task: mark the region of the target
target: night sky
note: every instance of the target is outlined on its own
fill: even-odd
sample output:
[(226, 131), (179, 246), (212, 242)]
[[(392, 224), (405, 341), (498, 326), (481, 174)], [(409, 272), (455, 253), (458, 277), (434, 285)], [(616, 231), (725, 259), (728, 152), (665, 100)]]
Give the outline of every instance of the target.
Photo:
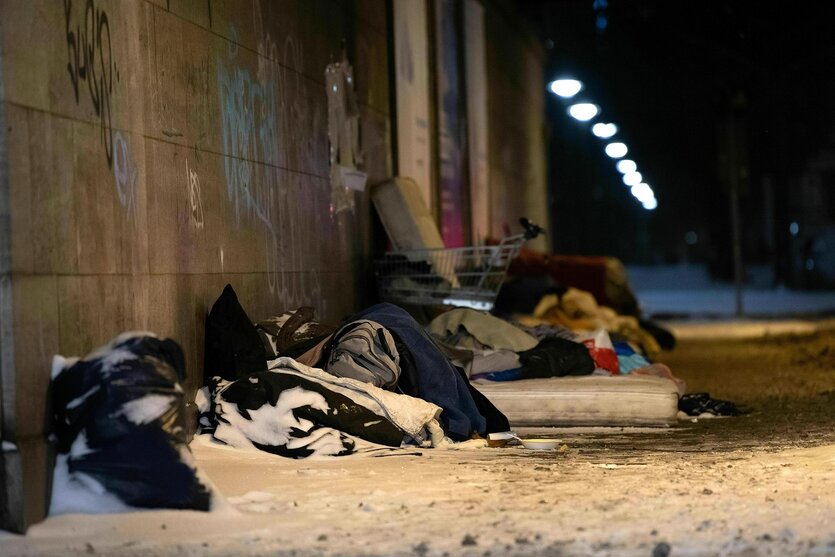
[[(727, 155), (721, 139), (731, 117), (737, 124), (741, 165), (745, 167), (740, 181), (745, 260), (773, 264), (779, 273), (787, 274), (793, 248), (786, 232), (790, 222), (802, 218), (792, 200), (799, 176), (811, 160), (832, 149), (835, 126), (835, 94), (829, 89), (835, 69), (835, 35), (828, 1), (803, 3), (630, 1), (525, 1), (516, 2), (546, 50), (546, 80), (570, 73), (587, 84), (585, 95), (603, 108), (600, 119), (618, 124), (620, 139), (630, 147), (630, 156), (656, 193), (660, 207), (650, 214), (628, 193), (611, 161), (603, 153), (604, 142), (590, 135), (589, 125), (576, 122), (565, 115), (565, 102), (552, 95), (547, 101), (550, 130), (550, 178), (552, 194), (552, 223), (557, 251), (616, 255), (629, 262), (655, 263), (708, 262), (720, 276), (728, 273), (730, 258), (730, 223), (727, 181), (720, 165), (720, 157)], [(773, 201), (765, 200), (764, 179), (773, 184)], [(690, 246), (683, 240), (689, 231), (697, 232), (698, 242)]]

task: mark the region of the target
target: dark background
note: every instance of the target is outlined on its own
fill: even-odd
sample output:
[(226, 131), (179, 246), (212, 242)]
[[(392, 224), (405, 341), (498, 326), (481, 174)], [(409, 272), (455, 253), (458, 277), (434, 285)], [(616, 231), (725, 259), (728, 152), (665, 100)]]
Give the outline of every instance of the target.
[[(628, 144), (630, 157), (655, 192), (660, 207), (648, 212), (629, 193), (612, 161), (603, 152), (604, 141), (592, 136), (590, 126), (567, 117), (565, 101), (549, 94), (549, 176), (553, 237), (557, 253), (612, 254), (629, 263), (656, 264), (705, 263), (715, 278), (732, 278), (729, 173), (734, 171), (739, 180), (743, 255), (746, 265), (768, 268), (773, 283), (801, 287), (830, 286), (827, 277), (807, 267), (814, 246), (816, 258), (827, 257), (818, 238), (834, 221), (835, 185), (835, 95), (831, 89), (835, 64), (835, 40), (830, 3), (696, 2), (591, 0), (567, 1), (522, 0), (514, 3), (541, 40), (546, 56), (546, 80), (570, 74), (586, 84), (582, 94), (603, 108), (598, 120), (618, 124), (618, 138)], [(731, 158), (727, 138), (730, 125), (734, 125), (736, 157)], [(790, 234), (790, 223), (797, 222), (798, 234)], [(728, 161), (734, 158), (739, 162), (730, 169)]]

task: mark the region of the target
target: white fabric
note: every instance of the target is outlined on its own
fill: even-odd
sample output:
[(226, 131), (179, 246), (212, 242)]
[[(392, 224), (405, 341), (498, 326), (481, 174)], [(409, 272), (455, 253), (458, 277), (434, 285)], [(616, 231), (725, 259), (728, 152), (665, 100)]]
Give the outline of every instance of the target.
[(268, 362), (268, 369), (294, 374), (325, 385), (328, 389), (348, 397), (354, 402), (367, 408), (376, 414), (384, 416), (395, 425), (419, 442), (434, 439), (430, 434), (429, 425), (440, 416), (441, 408), (424, 400), (406, 395), (384, 390), (375, 386), (349, 378), (337, 377), (321, 369), (304, 365), (289, 357), (282, 357)]

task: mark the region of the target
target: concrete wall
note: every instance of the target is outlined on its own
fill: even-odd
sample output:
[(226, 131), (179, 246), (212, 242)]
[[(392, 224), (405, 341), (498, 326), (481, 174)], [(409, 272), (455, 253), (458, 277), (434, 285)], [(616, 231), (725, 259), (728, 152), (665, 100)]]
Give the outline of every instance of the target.
[[(391, 175), (387, 0), (0, 0), (0, 363), (0, 423), (3, 445), (0, 461), (0, 528), (22, 531), (45, 514), (51, 463), (46, 439), (50, 363), (53, 354), (83, 355), (124, 330), (143, 329), (176, 339), (185, 350), (190, 393), (202, 383), (204, 318), (227, 281), (233, 285), (250, 317), (256, 320), (302, 305), (314, 305), (321, 319), (335, 322), (372, 300), (370, 277), (371, 223), (368, 194), (355, 194), (355, 210), (333, 213), (329, 180), (325, 65), (340, 58), (342, 40), (353, 64), (360, 111), (364, 167), (372, 183)], [(486, 4), (491, 233), (499, 235), (521, 215), (546, 221), (542, 55), (521, 29)]]
[[(2, 106), (7, 154), (0, 184), (0, 359), (5, 481), (3, 509), (14, 507), (13, 500), (24, 501), (23, 513), (4, 517), (0, 527), (21, 529), (43, 514), (45, 403), (52, 354), (82, 355), (124, 330), (145, 329), (179, 340), (187, 356), (187, 388), (194, 390), (201, 382), (205, 314), (226, 283), (230, 281), (253, 320), (303, 305), (313, 305), (322, 319), (337, 320), (368, 301), (366, 279), (370, 227), (368, 195), (356, 195), (356, 210), (331, 214), (324, 70), (327, 63), (339, 59), (343, 39), (355, 71), (366, 169), (372, 181), (390, 175), (386, 6), (384, 0), (2, 0)], [(13, 482), (15, 465), (27, 475), (23, 485)]]

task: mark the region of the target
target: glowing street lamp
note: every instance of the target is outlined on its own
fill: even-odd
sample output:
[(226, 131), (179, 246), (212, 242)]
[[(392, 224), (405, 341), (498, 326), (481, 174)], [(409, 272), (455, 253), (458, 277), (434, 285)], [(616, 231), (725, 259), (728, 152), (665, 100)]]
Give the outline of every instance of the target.
[(619, 142), (613, 142), (615, 143), (610, 143), (605, 147), (605, 151), (608, 156), (612, 158), (622, 158), (627, 154), (628, 150), (627, 146), (623, 143)]
[(644, 183), (639, 183), (631, 187), (631, 191), (632, 195), (642, 203), (647, 202), (652, 199), (654, 199), (654, 193), (648, 184)]
[(621, 159), (616, 164), (616, 168), (620, 173), (625, 174), (637, 171), (637, 164), (633, 161), (629, 159)]
[(642, 182), (642, 176), (640, 172), (634, 171), (635, 172), (630, 172), (623, 175), (622, 179), (625, 185), (630, 186), (634, 186)]
[(596, 136), (602, 139), (607, 139), (613, 137), (617, 132), (617, 125), (610, 123), (596, 123), (592, 128), (592, 133)]
[(569, 106), (569, 114), (578, 121), (586, 122), (592, 119), (599, 113), (599, 109), (594, 103), (577, 103)]
[(577, 94), (583, 87), (580, 81), (573, 79), (559, 79), (551, 82), (549, 85), (549, 89), (555, 94), (563, 98), (571, 98)]

